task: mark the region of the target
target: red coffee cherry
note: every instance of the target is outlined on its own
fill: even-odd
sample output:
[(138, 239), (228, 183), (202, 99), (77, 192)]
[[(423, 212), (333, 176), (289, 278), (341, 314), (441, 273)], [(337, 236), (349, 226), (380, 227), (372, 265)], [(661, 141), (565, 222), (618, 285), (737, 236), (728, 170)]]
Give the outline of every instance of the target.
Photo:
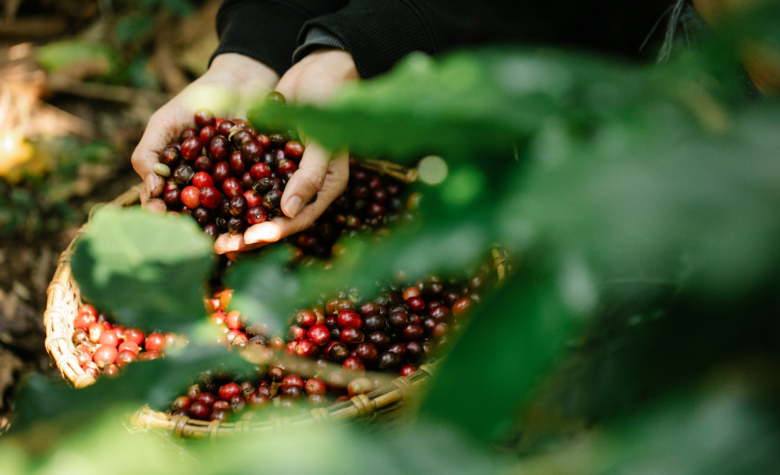
[(251, 407), (256, 408), (264, 406), (270, 402), (270, 400), (268, 396), (264, 394), (258, 393), (254, 393), (249, 397), (248, 402)]
[(91, 324), (96, 322), (96, 316), (89, 313), (85, 313), (79, 312), (74, 319), (74, 327), (77, 329), (87, 329)]
[(400, 376), (407, 377), (416, 372), (416, 370), (415, 366), (411, 365), (404, 365), (399, 372)]
[(120, 367), (118, 368), (123, 368), (127, 364), (137, 361), (138, 357), (137, 354), (130, 350), (119, 350), (116, 359), (115, 363)]
[(190, 417), (200, 420), (209, 420), (211, 413), (211, 407), (203, 402), (199, 400), (191, 404), (188, 411)]
[(225, 161), (229, 157), (231, 148), (230, 143), (224, 136), (220, 135), (213, 138), (210, 143), (209, 147), (209, 151), (213, 159), (217, 161)]
[(184, 410), (184, 411), (188, 410), (192, 403), (191, 399), (186, 396), (180, 396), (172, 402), (171, 408), (175, 410)]
[(359, 358), (355, 357), (350, 357), (343, 361), (342, 368), (344, 372), (360, 373), (365, 373), (365, 368), (364, 363)]
[(345, 344), (351, 347), (358, 345), (364, 341), (364, 335), (362, 331), (355, 328), (349, 327), (343, 329), (340, 334), (340, 339), (341, 343)]
[(213, 186), (214, 182), (210, 174), (202, 171), (196, 173), (193, 178), (192, 182), (194, 187), (198, 189), (209, 186)]
[(194, 186), (187, 186), (180, 192), (180, 199), (183, 204), (189, 208), (193, 209), (200, 205), (200, 190)]
[(197, 137), (198, 135), (198, 131), (192, 128), (188, 128), (183, 131), (180, 135), (179, 141), (182, 142), (191, 137)]
[(108, 345), (101, 345), (95, 352), (92, 359), (99, 368), (103, 368), (115, 362), (118, 354), (116, 347)]
[[(261, 206), (253, 206), (248, 209), (245, 216), (247, 223), (251, 225), (261, 224), (267, 220), (267, 213), (264, 207), (260, 205)], [(252, 193), (251, 191), (247, 193)]]
[(243, 196), (247, 201), (247, 206), (250, 208), (257, 206), (262, 206), (262, 196), (255, 194), (253, 190), (249, 189), (244, 192)]
[(145, 341), (144, 346), (147, 352), (156, 352), (158, 353), (165, 349), (166, 344), (166, 340), (163, 334), (157, 333), (152, 333), (146, 337)]
[(419, 288), (413, 286), (405, 289), (404, 290), (402, 294), (403, 299), (408, 301), (411, 298), (415, 297), (419, 297), (421, 292)]
[(266, 163), (260, 162), (253, 164), (249, 171), (251, 178), (255, 181), (259, 181), (264, 178), (269, 178), (272, 174), (272, 170)]
[(217, 128), (213, 126), (207, 126), (202, 128), (199, 134), (199, 137), (202, 143), (205, 147), (209, 147), (212, 141), (218, 134)]
[(104, 345), (112, 346), (116, 348), (119, 344), (119, 338), (114, 331), (104, 331), (98, 341), (99, 344)]
[(305, 389), (306, 393), (310, 395), (317, 394), (327, 394), (327, 387), (326, 383), (322, 380), (317, 378), (311, 378), (306, 381), (305, 385)]
[[(309, 339), (318, 345), (323, 345), (329, 342), (330, 338), (330, 332), (325, 325), (318, 324), (313, 326), (308, 330), (307, 335)], [(324, 353), (327, 354), (327, 352)]]
[(218, 133), (226, 137), (229, 136), (231, 130), (235, 125), (234, 121), (224, 120), (219, 124), (217, 125)]
[(216, 126), (216, 120), (214, 114), (210, 110), (204, 109), (200, 109), (195, 112), (194, 117), (195, 122), (197, 126), (202, 128), (209, 126)]
[(104, 324), (96, 322), (92, 322), (88, 327), (89, 340), (94, 343), (98, 343), (99, 339), (106, 330), (106, 328)]
[(354, 397), (361, 394), (367, 394), (371, 392), (374, 388), (373, 383), (369, 379), (364, 377), (359, 377), (361, 378), (356, 378), (349, 383), (347, 387), (348, 397)]
[(244, 191), (242, 186), (239, 180), (231, 177), (224, 180), (222, 184), (222, 190), (226, 196), (230, 197), (242, 195)]
[(212, 209), (216, 209), (220, 203), (221, 195), (219, 191), (214, 187), (209, 186), (201, 189), (200, 191), (199, 200), (200, 204), (207, 208)]
[(296, 352), (298, 356), (311, 359), (319, 355), (321, 349), (315, 343), (308, 339), (303, 339), (297, 342)]
[(239, 330), (243, 328), (243, 324), (241, 316), (239, 311), (230, 311), (225, 318), (225, 322), (229, 328), (235, 330)]
[(304, 389), (304, 383), (303, 379), (299, 376), (295, 374), (291, 374), (286, 376), (285, 376), (281, 383), (282, 388), (289, 386), (297, 386)]
[(153, 360), (160, 359), (162, 358), (162, 354), (158, 352), (154, 351), (147, 351), (142, 353), (141, 353), (138, 358), (139, 361), (149, 361)]
[(145, 334), (142, 330), (135, 328), (129, 328), (125, 330), (125, 337), (126, 341), (134, 342), (136, 345), (140, 345), (144, 342), (145, 338)]
[(379, 354), (377, 349), (375, 345), (371, 343), (360, 343), (355, 350), (356, 356), (361, 359), (365, 363), (371, 365), (378, 359)]
[(338, 313), (338, 326), (343, 329), (346, 328), (362, 328), (362, 320), (359, 314), (352, 310), (343, 310)]
[(96, 309), (93, 305), (89, 304), (85, 304), (78, 308), (78, 314), (84, 314), (89, 315), (95, 318), (99, 317), (98, 316), (98, 313)]
[(471, 298), (467, 297), (463, 297), (458, 299), (452, 306), (452, 313), (455, 317), (459, 317), (463, 315), (468, 313), (472, 306), (473, 302)]
[(309, 310), (301, 310), (296, 313), (295, 319), (298, 325), (302, 327), (307, 328), (311, 327), (316, 324), (317, 320), (317, 315), (313, 311)]
[(425, 308), (425, 302), (422, 298), (418, 297), (412, 297), (407, 300), (407, 303), (413, 312), (422, 312)]
[(194, 136), (189, 138), (182, 142), (181, 147), (181, 153), (184, 158), (191, 161), (196, 159), (200, 155), (203, 148), (203, 145), (199, 137)]
[(241, 394), (241, 390), (239, 385), (235, 383), (229, 383), (219, 388), (219, 396), (222, 400), (226, 401), (230, 401), (232, 398)]
[(284, 149), (286, 156), (295, 159), (300, 159), (303, 155), (305, 149), (301, 142), (297, 141), (291, 141), (286, 142)]

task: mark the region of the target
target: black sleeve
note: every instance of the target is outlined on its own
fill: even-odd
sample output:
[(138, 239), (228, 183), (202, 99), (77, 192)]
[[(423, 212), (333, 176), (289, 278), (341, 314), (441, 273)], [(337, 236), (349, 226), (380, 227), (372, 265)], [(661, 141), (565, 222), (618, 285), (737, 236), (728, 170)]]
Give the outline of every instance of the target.
[(225, 0), (218, 11), (217, 18), (217, 34), (221, 42), (211, 58), (223, 53), (238, 53), (251, 57), (268, 65), (281, 75), (292, 66), (292, 55), (298, 45), (297, 38), (300, 31), (305, 22), (313, 18), (333, 12), (346, 5), (349, 0)]
[(597, 2), (573, 0), (352, 0), (344, 9), (309, 20), (304, 26), (298, 41), (306, 37), (308, 29), (316, 27), (327, 31), (339, 38), (351, 54), (362, 77), (367, 78), (387, 71), (401, 58), (414, 51), (420, 51), (434, 55), (454, 48), (492, 43), (550, 44), (581, 48), (638, 57), (640, 45), (672, 0), (608, 0)]

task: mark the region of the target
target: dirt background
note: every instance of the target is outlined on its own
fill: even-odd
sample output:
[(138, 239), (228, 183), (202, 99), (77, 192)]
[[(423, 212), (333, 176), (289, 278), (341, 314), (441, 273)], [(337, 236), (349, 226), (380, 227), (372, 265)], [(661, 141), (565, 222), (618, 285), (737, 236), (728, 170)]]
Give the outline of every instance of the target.
[(42, 319), (46, 304), (46, 291), (61, 252), (67, 247), (95, 203), (106, 202), (140, 181), (130, 165), (130, 156), (152, 112), (204, 71), (217, 42), (214, 23), (220, 1), (115, 2), (64, 0), (4, 0), (0, 18), (0, 434), (7, 426), (16, 387), (33, 371), (59, 376), (44, 348), (45, 335)]

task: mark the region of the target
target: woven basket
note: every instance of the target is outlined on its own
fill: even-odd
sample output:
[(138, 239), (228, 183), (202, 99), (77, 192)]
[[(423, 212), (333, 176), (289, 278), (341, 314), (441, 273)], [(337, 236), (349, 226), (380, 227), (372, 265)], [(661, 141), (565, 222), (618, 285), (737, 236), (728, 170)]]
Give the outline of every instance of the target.
[[(79, 231), (59, 259), (56, 271), (47, 291), (47, 306), (44, 315), (44, 324), (46, 332), (45, 346), (64, 378), (79, 389), (94, 384), (95, 379), (84, 372), (78, 364), (74, 355), (75, 347), (71, 341), (74, 330), (73, 321), (82, 302), (79, 288), (72, 276), (70, 262), (75, 244), (88, 224), (87, 222)], [(362, 167), (407, 183), (414, 182), (417, 178), (417, 170), (386, 161), (374, 159), (363, 159), (359, 161)], [(145, 185), (137, 184), (105, 206), (127, 207), (140, 203), (140, 193)], [(98, 209), (99, 205), (92, 210)]]
[[(378, 416), (387, 421), (389, 414), (397, 415), (400, 408), (407, 406), (417, 387), (426, 383), (434, 373), (439, 361), (421, 365), (416, 372), (407, 377), (400, 377), (366, 395), (358, 395), (343, 403), (326, 408), (315, 408), (307, 413), (291, 417), (283, 417), (268, 421), (242, 421), (231, 423), (216, 421), (203, 421), (190, 418), (184, 415), (170, 416), (162, 412), (157, 412), (146, 406), (136, 413), (131, 422), (134, 426), (146, 429), (160, 429), (172, 432), (179, 437), (209, 438), (213, 441), (218, 437), (240, 433), (270, 430), (282, 426), (296, 426), (334, 421), (347, 421), (357, 419), (366, 419)], [(494, 247), (490, 253), (498, 281), (502, 281), (509, 271), (509, 261), (506, 251), (499, 247)]]
[[(61, 255), (53, 278), (47, 290), (47, 305), (43, 320), (46, 333), (45, 346), (64, 378), (70, 382), (77, 388), (83, 388), (94, 383), (95, 379), (83, 371), (74, 355), (75, 347), (72, 340), (74, 330), (73, 321), (82, 302), (79, 288), (72, 275), (70, 263), (75, 243), (86, 227), (86, 224), (80, 228), (75, 237)], [(140, 184), (132, 187), (111, 202), (105, 205), (121, 207), (130, 206), (140, 202), (140, 192), (144, 185)]]
[[(415, 388), (426, 382), (434, 372), (437, 363), (419, 366), (418, 371), (407, 377), (400, 377), (368, 394), (354, 397), (349, 401), (327, 408), (312, 409), (308, 414), (279, 418), (272, 421), (241, 421), (234, 423), (195, 420), (185, 416), (169, 416), (164, 413), (153, 411), (147, 405), (134, 415), (132, 422), (136, 427), (168, 430), (181, 437), (215, 438), (221, 436), (243, 432), (268, 430), (279, 426), (308, 424), (326, 421), (341, 421), (359, 418), (366, 418), (391, 413), (406, 405)], [(44, 323), (47, 335), (45, 345), (64, 378), (79, 389), (94, 384), (95, 379), (82, 370), (73, 354), (75, 347), (72, 342), (73, 321), (82, 302), (79, 288), (71, 273), (70, 261), (75, 243), (85, 228), (85, 224), (61, 256), (52, 281), (48, 289), (47, 309), (44, 314)], [(390, 162), (366, 159), (360, 162), (363, 167), (408, 183), (417, 180), (417, 169), (409, 169)], [(127, 207), (138, 204), (143, 184), (134, 186), (105, 206)], [(492, 250), (492, 258), (496, 274), (499, 281), (504, 279), (509, 268), (509, 261), (504, 250), (497, 247)]]

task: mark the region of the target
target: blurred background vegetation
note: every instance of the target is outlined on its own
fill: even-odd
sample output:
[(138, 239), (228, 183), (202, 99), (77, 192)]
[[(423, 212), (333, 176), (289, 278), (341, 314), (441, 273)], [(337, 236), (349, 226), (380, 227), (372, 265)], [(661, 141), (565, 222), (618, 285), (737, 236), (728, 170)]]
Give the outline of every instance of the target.
[[(696, 51), (677, 50), (662, 64), (638, 64), (580, 53), (514, 48), (457, 52), (439, 60), (413, 55), (386, 77), (347, 88), (327, 108), (259, 106), (249, 114), (252, 121), (289, 121), (330, 147), (345, 146), (366, 156), (390, 156), (402, 161), (433, 153), (447, 160), (443, 180), (421, 180), (420, 225), (395, 230), (384, 243), (344, 242), (348, 251), (328, 269), (313, 267), (286, 274), (275, 255), (240, 261), (227, 276), (237, 303), (254, 318), (279, 325), (296, 305), (342, 284), (364, 289), (402, 269), (410, 276), (457, 271), (475, 264), (492, 243), (501, 243), (512, 256), (516, 271), (480, 308), (447, 357), (413, 417), (391, 428), (318, 426), (249, 435), (214, 444), (181, 441), (127, 427), (125, 415), (147, 402), (162, 408), (197, 367), (217, 360), (241, 365), (233, 353), (197, 345), (195, 325), (161, 308), (154, 314), (158, 325), (194, 335), (188, 351), (129, 367), (124, 375), (76, 392), (54, 376), (34, 375), (18, 393), (13, 429), (0, 440), (0, 453), (6, 473), (92, 471), (172, 473), (277, 470), (299, 473), (396, 473), (651, 474), (771, 474), (779, 471), (780, 404), (778, 299), (780, 212), (780, 105), (771, 95), (758, 99), (745, 93), (744, 45), (780, 46), (780, 7), (773, 1), (734, 15)], [(122, 323), (148, 314), (154, 302), (175, 297), (186, 308), (197, 308), (200, 300), (193, 288), (206, 277), (209, 252), (191, 221), (105, 210), (78, 250), (73, 270), (93, 301), (111, 303)], [(53, 80), (64, 100), (83, 94), (148, 95), (149, 104), (176, 90), (155, 60), (165, 40), (149, 37), (159, 16), (183, 24), (207, 13), (208, 5), (148, 2), (95, 11), (112, 35), (84, 49), (71, 40), (35, 49), (47, 84), (67, 67), (57, 63), (65, 57), (89, 58), (92, 79), (100, 64), (100, 81)], [(103, 126), (58, 147), (56, 164), (71, 163), (60, 172), (36, 174), (32, 157), (6, 176), (10, 209), (41, 209), (39, 217), (77, 224), (99, 192), (48, 196), (68, 171), (78, 178), (84, 164), (108, 166), (110, 173), (91, 182), (97, 189), (125, 173), (119, 160), (139, 136), (127, 138), (123, 149)], [(124, 227), (137, 236), (131, 265), (101, 255), (113, 229)], [(8, 238), (18, 241), (63, 228), (23, 225), (8, 228)], [(182, 255), (163, 261), (153, 249), (165, 236), (176, 236)], [(20, 306), (36, 301), (23, 281), (7, 287)], [(179, 265), (204, 271), (189, 273), (174, 285), (165, 277)], [(119, 286), (149, 297), (116, 303)], [(19, 143), (35, 147), (59, 142), (31, 135)], [(177, 65), (184, 82), (199, 71)], [(120, 114), (127, 118), (141, 102), (132, 101)], [(55, 201), (72, 212), (55, 212)], [(131, 463), (117, 463), (117, 451)], [(87, 101), (108, 102), (105, 95)]]
[(217, 42), (214, 24), (220, 1), (133, 1), (5, 0), (0, 22), (0, 424), (5, 427), (13, 391), (22, 376), (34, 370), (54, 374), (43, 346), (44, 333), (41, 319), (46, 299), (45, 291), (59, 256), (95, 204), (109, 200), (139, 181), (131, 168), (129, 156), (141, 136), (147, 120), (156, 109), (204, 71)]

